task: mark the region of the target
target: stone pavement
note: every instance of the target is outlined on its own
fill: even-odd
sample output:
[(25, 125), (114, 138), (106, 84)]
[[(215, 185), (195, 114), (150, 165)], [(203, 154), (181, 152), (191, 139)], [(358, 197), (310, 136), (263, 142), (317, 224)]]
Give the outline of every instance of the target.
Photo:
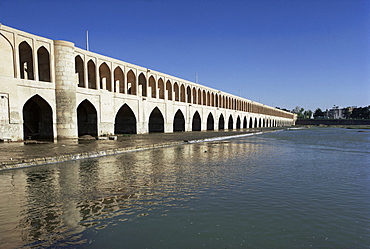
[(145, 149), (173, 146), (187, 143), (188, 141), (201, 140), (218, 137), (225, 137), (280, 129), (283, 128), (258, 128), (251, 129), (216, 131), (185, 132), (165, 133), (139, 134), (117, 136), (117, 140), (64, 140), (56, 142), (38, 142), (34, 141), (27, 143), (20, 142), (0, 143), (0, 170), (37, 165), (39, 164), (52, 163), (107, 155), (112, 155), (132, 151), (137, 151)]

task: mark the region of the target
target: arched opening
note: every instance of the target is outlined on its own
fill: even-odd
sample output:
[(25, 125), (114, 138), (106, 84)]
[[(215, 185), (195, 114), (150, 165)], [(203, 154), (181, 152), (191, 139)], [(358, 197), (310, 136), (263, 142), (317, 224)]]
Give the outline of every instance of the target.
[(96, 86), (96, 70), (95, 63), (91, 60), (89, 60), (88, 65), (88, 88), (93, 89), (97, 89)]
[(77, 74), (78, 78), (78, 87), (85, 87), (84, 68), (84, 64), (82, 58), (78, 54), (75, 58), (75, 73)]
[(37, 52), (38, 61), (38, 65), (39, 81), (50, 82), (51, 82), (50, 75), (50, 60), (49, 53), (46, 48), (42, 46), (42, 47), (39, 48)]
[(233, 129), (233, 118), (230, 114), (228, 122), (228, 129)]
[(201, 91), (202, 90), (198, 89), (198, 99), (197, 104), (200, 105), (202, 104), (202, 96)]
[(240, 129), (241, 127), (241, 121), (239, 116), (238, 115), (236, 125), (236, 129)]
[(214, 98), (215, 100), (214, 93), (211, 93), (210, 97), (211, 95), (210, 100), (210, 106), (214, 106), (213, 107), (215, 106), (214, 101), (215, 103)]
[(136, 118), (133, 112), (130, 107), (126, 104), (124, 104), (119, 110), (116, 115), (115, 119), (114, 132), (116, 134), (135, 134), (137, 133), (136, 126)]
[(206, 105), (209, 106), (210, 106), (210, 93), (211, 92), (207, 91), (207, 98)]
[(178, 110), (175, 115), (174, 118), (173, 126), (173, 130), (174, 132), (181, 131), (185, 131), (185, 119), (183, 113), (182, 114), (181, 110)]
[(125, 92), (124, 85), (125, 83), (124, 78), (124, 74), (122, 70), (119, 66), (117, 66), (114, 71), (114, 83), (115, 81), (114, 87), (115, 87), (114, 91), (116, 92), (123, 93)]
[(262, 123), (262, 119), (260, 117), (259, 122), (259, 127), (263, 127)]
[(149, 86), (151, 89), (151, 96), (152, 98), (156, 98), (156, 91), (157, 93), (156, 86), (156, 82), (153, 76), (150, 76), (149, 81)]
[(107, 91), (112, 91), (111, 73), (111, 72), (107, 64), (105, 62), (101, 64), (99, 68), (100, 84), (100, 89), (109, 90)]
[(154, 108), (150, 115), (149, 120), (149, 133), (155, 133), (153, 132), (162, 133), (164, 132), (164, 119), (162, 114), (160, 110), (159, 110), (158, 107)]
[(244, 130), (246, 128), (248, 128), (247, 123), (247, 119), (248, 118), (244, 117), (243, 122), (243, 126)]
[(249, 128), (253, 128), (253, 122), (252, 117), (250, 117), (249, 122)]
[(181, 96), (180, 100), (181, 102), (185, 102), (186, 100), (186, 96), (185, 98), (186, 93), (185, 92), (185, 88), (183, 84), (181, 84), (180, 91), (180, 98)]
[(207, 130), (214, 130), (214, 119), (212, 113), (209, 113), (208, 117), (207, 118)]
[(53, 126), (52, 113), (52, 109), (48, 103), (44, 99), (38, 95), (35, 95), (26, 102), (23, 107), (23, 130), (24, 140), (29, 139), (53, 139)]
[(254, 128), (258, 128), (258, 122), (257, 118), (255, 118), (254, 127)]
[(145, 96), (146, 98), (147, 94), (147, 83), (145, 75), (142, 73), (140, 73), (138, 80), (140, 82), (138, 82), (140, 89), (141, 87), (141, 92), (142, 96)]
[(193, 116), (192, 125), (192, 131), (201, 131), (201, 119), (199, 114), (198, 111), (196, 111)]
[(206, 105), (207, 103), (207, 97), (206, 92), (204, 89), (202, 93), (203, 97), (202, 105)]
[(164, 83), (161, 77), (158, 81), (159, 97), (161, 99), (165, 99), (165, 92)]
[(130, 71), (127, 74), (127, 93), (132, 95), (136, 95), (137, 94), (136, 83), (136, 76), (132, 70), (128, 70)]
[(219, 98), (218, 94), (215, 94), (215, 107), (220, 107), (219, 104)]
[(0, 49), (1, 47), (0, 54), (1, 61), (0, 66), (0, 74), (1, 76), (10, 77), (14, 77), (14, 65), (13, 58), (13, 47), (12, 45), (6, 37), (1, 34), (0, 35)]
[(190, 86), (187, 86), (187, 103), (191, 103), (192, 96), (192, 92)]
[(168, 100), (172, 100), (172, 94), (173, 96), (172, 89), (172, 85), (170, 81), (168, 79), (166, 83), (166, 88), (168, 96)]
[(176, 81), (174, 84), (175, 101), (179, 101), (180, 94), (179, 89), (179, 87)]
[(197, 98), (196, 89), (194, 86), (192, 90), (193, 100), (193, 104), (196, 104)]
[(225, 128), (225, 121), (222, 113), (219, 118), (219, 125), (218, 129), (220, 130), (224, 130)]
[(19, 44), (19, 55), (20, 71), (20, 75), (21, 79), (23, 79), (34, 80), (34, 76), (33, 59), (32, 50), (28, 43), (24, 41), (23, 42)]
[(78, 136), (89, 135), (93, 136), (97, 136), (97, 112), (95, 108), (90, 101), (86, 100), (84, 100), (84, 101), (80, 103), (77, 109), (77, 114), (78, 132)]

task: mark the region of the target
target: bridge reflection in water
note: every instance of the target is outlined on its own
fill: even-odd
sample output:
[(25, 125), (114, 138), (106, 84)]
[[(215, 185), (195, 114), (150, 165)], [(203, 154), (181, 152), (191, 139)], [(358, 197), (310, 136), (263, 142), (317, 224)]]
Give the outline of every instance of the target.
[[(50, 246), (59, 243), (66, 245), (88, 243), (82, 234), (85, 229), (100, 229), (121, 222), (131, 222), (143, 216), (149, 215), (153, 212), (160, 216), (165, 216), (175, 210), (188, 209), (188, 202), (198, 198), (197, 191), (212, 187), (214, 181), (220, 181), (216, 178), (223, 175), (224, 167), (216, 167), (232, 156), (244, 155), (248, 156), (261, 155), (261, 149), (258, 145), (251, 143), (234, 143), (226, 141), (211, 142), (170, 147), (112, 156), (47, 165), (1, 172), (1, 190), (0, 199), (5, 201), (0, 202), (0, 224), (2, 231), (0, 243), (16, 247), (24, 245), (36, 246)], [(212, 163), (216, 166), (210, 170), (207, 165)], [(253, 168), (245, 168), (253, 175)]]

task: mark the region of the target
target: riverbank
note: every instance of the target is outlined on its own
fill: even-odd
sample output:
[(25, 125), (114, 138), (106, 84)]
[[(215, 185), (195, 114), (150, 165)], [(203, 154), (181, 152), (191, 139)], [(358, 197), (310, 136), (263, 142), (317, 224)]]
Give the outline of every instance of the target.
[(233, 137), (247, 135), (255, 133), (286, 129), (284, 128), (256, 128), (254, 129), (216, 131), (188, 132), (165, 133), (139, 134), (117, 136), (117, 140), (94, 140), (67, 140), (56, 142), (39, 142), (33, 141), (4, 143), (0, 144), (0, 170), (34, 166), (44, 164), (54, 163), (82, 159), (118, 154), (128, 152), (132, 152), (150, 149), (173, 146), (194, 142), (204, 142), (210, 139), (219, 138), (227, 139)]

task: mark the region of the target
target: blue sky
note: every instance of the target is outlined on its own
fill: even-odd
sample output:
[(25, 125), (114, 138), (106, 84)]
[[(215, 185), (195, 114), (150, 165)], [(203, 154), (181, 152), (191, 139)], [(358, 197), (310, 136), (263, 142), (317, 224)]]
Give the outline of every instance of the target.
[(74, 42), (77, 47), (85, 48), (85, 31), (89, 31), (90, 50), (105, 55), (189, 80), (194, 81), (198, 72), (198, 83), (272, 106), (277, 106), (292, 110), (296, 105), (313, 111), (317, 108), (325, 109), (337, 105), (341, 107), (370, 105), (370, 1), (366, 0), (190, 0), (183, 1), (173, 0), (106, 0), (102, 1), (90, 0), (26, 0), (0, 0), (0, 22), (5, 25), (56, 40), (66, 40)]

